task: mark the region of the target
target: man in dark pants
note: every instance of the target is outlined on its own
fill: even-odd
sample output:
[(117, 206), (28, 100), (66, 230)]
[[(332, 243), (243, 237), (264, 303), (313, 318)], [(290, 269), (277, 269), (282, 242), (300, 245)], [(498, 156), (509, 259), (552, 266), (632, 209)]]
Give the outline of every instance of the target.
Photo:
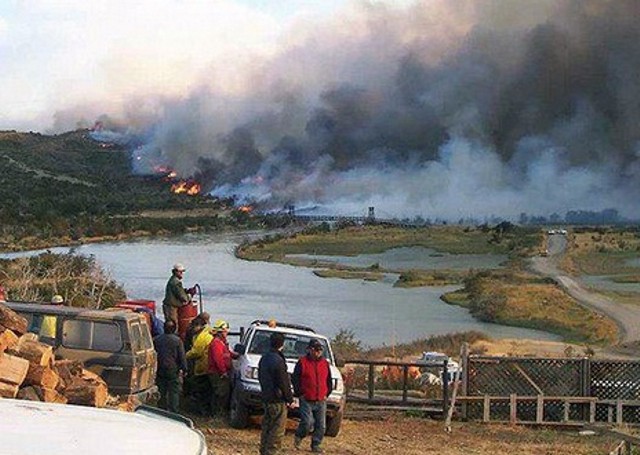
[(232, 363), (232, 359), (239, 356), (230, 350), (227, 337), (229, 330), (229, 324), (225, 321), (220, 319), (215, 322), (214, 328), (215, 334), (209, 346), (208, 355), (208, 374), (212, 392), (211, 399), (211, 412), (213, 416), (219, 415), (225, 417), (229, 410), (229, 404), (231, 389)]
[(172, 320), (177, 326), (178, 322), (178, 308), (186, 304), (191, 300), (190, 296), (195, 294), (195, 288), (185, 289), (182, 284), (182, 281), (185, 269), (184, 265), (177, 263), (173, 266), (172, 275), (168, 281), (165, 290), (165, 296), (163, 300), (163, 310), (165, 321)]
[(281, 351), (284, 345), (284, 335), (276, 332), (270, 336), (270, 351), (261, 357), (258, 367), (258, 373), (264, 409), (264, 415), (262, 426), (260, 455), (273, 455), (279, 453), (284, 435), (287, 415), (287, 407), (293, 403), (293, 398), (290, 379), (287, 370), (286, 361)]
[(292, 378), (295, 396), (300, 397), (300, 413), (301, 419), (294, 438), (294, 447), (299, 450), (303, 438), (307, 436), (312, 427), (313, 433), (311, 443), (311, 451), (315, 453), (323, 453), (321, 446), (325, 431), (326, 423), (326, 400), (332, 390), (330, 363), (323, 356), (323, 345), (318, 339), (311, 339), (307, 347), (307, 354), (299, 359), (295, 367)]
[(160, 395), (159, 406), (172, 412), (179, 412), (180, 375), (187, 371), (187, 367), (185, 353), (183, 344), (181, 339), (175, 334), (176, 326), (174, 322), (170, 320), (164, 323), (164, 333), (155, 337), (153, 341), (155, 349), (157, 353), (157, 367), (156, 383), (158, 387)]

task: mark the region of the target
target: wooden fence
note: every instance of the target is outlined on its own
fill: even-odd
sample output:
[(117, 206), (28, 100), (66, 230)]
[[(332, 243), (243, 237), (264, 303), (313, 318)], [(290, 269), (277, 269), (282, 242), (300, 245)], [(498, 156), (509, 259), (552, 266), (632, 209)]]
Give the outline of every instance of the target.
[(446, 414), (449, 397), (449, 376), (447, 361), (429, 362), (412, 362), (378, 361), (355, 359), (345, 360), (345, 367), (343, 373), (348, 394), (348, 401), (366, 404), (382, 408), (398, 410), (414, 410), (434, 414)]
[(640, 361), (539, 358), (520, 358), (469, 356), (463, 359), (463, 377), (461, 391), (462, 417), (469, 419), (514, 422), (561, 423), (598, 422), (640, 424)]

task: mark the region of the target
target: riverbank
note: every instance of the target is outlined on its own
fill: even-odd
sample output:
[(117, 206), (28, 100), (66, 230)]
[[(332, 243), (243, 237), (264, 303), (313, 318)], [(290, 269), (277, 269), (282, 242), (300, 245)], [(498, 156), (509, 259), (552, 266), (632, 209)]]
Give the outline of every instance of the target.
[[(360, 226), (334, 230), (312, 230), (287, 237), (277, 236), (237, 247), (236, 255), (244, 259), (278, 262), (299, 266), (341, 269), (331, 273), (316, 273), (320, 276), (368, 279), (373, 271), (399, 274), (396, 286), (415, 287), (451, 284), (464, 284), (464, 289), (442, 295), (443, 302), (466, 307), (477, 320), (512, 326), (542, 330), (557, 334), (569, 342), (603, 345), (615, 344), (620, 334), (616, 322), (582, 306), (568, 295), (552, 280), (548, 280), (518, 270), (523, 266), (525, 258), (537, 255), (547, 244), (541, 230), (513, 229), (498, 242), (495, 229), (443, 226), (414, 229), (403, 229), (378, 226)], [(376, 253), (393, 248), (416, 246), (428, 248), (444, 253), (473, 254), (483, 253), (508, 254), (511, 259), (509, 270), (454, 270), (387, 270), (375, 264), (366, 270), (292, 255), (344, 256)]]
[(616, 321), (583, 307), (566, 293), (552, 280), (543, 278), (523, 272), (510, 271), (490, 271), (479, 273), (466, 281), (464, 289), (442, 295), (442, 300), (448, 303), (468, 308), (472, 315), (481, 320), (548, 331), (560, 335), (568, 342), (604, 345), (611, 345), (616, 343), (620, 335)]

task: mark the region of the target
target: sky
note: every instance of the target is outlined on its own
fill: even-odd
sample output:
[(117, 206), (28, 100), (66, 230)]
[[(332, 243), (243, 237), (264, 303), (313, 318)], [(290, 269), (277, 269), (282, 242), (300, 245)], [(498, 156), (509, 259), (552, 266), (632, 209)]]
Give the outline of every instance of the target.
[(637, 77), (640, 66), (640, 2), (634, 0), (112, 0), (0, 0), (0, 129), (57, 133), (92, 126), (99, 119), (105, 127), (102, 139), (118, 142), (131, 150), (135, 173), (171, 168), (182, 178), (194, 178), (215, 196), (231, 196), (265, 210), (280, 210), (290, 204), (350, 215), (364, 214), (370, 205), (385, 216), (451, 219), (495, 217), (517, 220), (522, 213), (545, 216), (579, 210), (599, 211), (614, 208), (624, 217), (640, 220), (640, 88)]
[[(293, 24), (320, 20), (349, 7), (350, 0), (38, 0), (1, 0), (0, 9), (0, 129), (9, 129), (47, 131), (54, 127), (56, 111), (77, 103), (91, 101), (113, 104), (125, 102), (132, 95), (146, 93), (182, 94), (204, 77), (212, 64), (241, 67), (253, 55), (268, 55), (282, 45), (282, 33)], [(405, 0), (394, 0), (391, 4), (402, 5)]]

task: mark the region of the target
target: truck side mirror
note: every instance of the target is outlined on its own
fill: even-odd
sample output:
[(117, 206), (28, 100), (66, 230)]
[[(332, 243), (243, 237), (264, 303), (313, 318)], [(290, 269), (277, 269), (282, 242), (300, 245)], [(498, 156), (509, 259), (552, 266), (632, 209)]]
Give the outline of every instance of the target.
[(246, 349), (245, 345), (239, 343), (234, 346), (234, 353), (235, 351), (238, 355), (242, 355), (245, 354)]
[(345, 365), (345, 361), (344, 359), (340, 357), (336, 357), (335, 359), (335, 363), (336, 367), (341, 368), (343, 368)]

